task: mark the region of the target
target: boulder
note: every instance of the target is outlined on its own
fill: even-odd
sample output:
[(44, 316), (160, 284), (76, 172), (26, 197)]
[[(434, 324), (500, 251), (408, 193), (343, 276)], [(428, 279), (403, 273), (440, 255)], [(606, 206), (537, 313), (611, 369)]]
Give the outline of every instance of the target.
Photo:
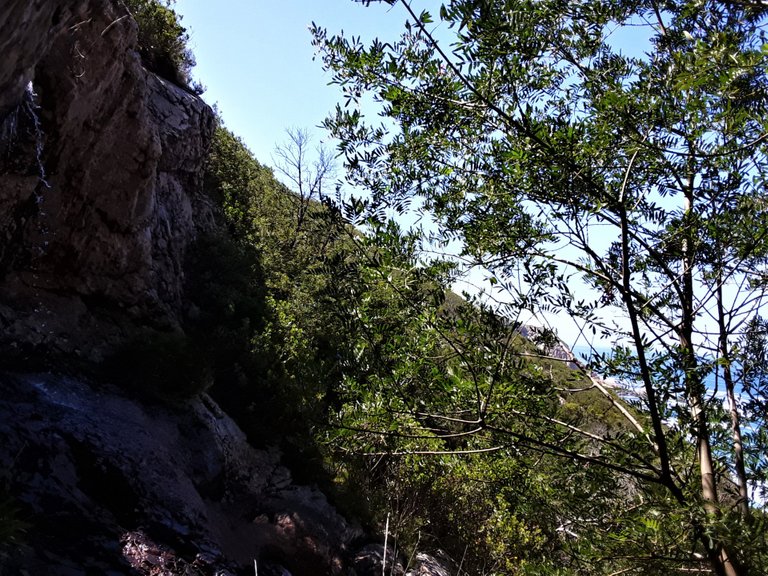
[(406, 576), (451, 576), (457, 573), (450, 558), (439, 550), (435, 555), (433, 555), (422, 552), (417, 553), (414, 558), (413, 567), (407, 571)]
[(115, 388), (74, 378), (47, 374), (0, 374), (0, 488), (11, 496), (26, 527), (14, 540), (0, 545), (0, 575), (46, 574), (52, 575), (127, 573), (130, 566), (141, 574), (235, 574), (253, 570), (254, 560), (286, 569), (295, 576), (342, 574), (351, 543), (362, 536), (360, 529), (344, 520), (316, 488), (295, 485), (275, 451), (254, 450), (236, 424), (206, 395), (173, 407), (138, 401)]

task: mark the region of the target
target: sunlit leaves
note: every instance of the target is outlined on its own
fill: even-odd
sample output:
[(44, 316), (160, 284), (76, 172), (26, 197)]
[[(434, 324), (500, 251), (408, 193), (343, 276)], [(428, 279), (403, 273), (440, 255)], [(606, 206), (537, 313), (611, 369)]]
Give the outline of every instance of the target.
[[(594, 368), (640, 390), (632, 400), (646, 413), (636, 419), (637, 437), (599, 430), (605, 462), (635, 475), (645, 493), (668, 517), (636, 516), (625, 542), (638, 549), (675, 547), (671, 534), (699, 535), (697, 552), (714, 559), (724, 542), (747, 559), (740, 533), (730, 528), (715, 490), (703, 485), (689, 464), (697, 458), (704, 476), (711, 474), (726, 488), (737, 443), (718, 422), (724, 414), (704, 384), (712, 369), (722, 376), (748, 319), (764, 307), (768, 229), (765, 187), (768, 171), (766, 107), (768, 97), (764, 32), (766, 9), (755, 3), (705, 1), (645, 2), (480, 1), (454, 0), (439, 6), (439, 23), (407, 1), (400, 3), (410, 20), (400, 39), (364, 44), (355, 39), (315, 30), (315, 42), (327, 67), (353, 107), (366, 92), (378, 99), (380, 119), (338, 112), (324, 123), (339, 143), (352, 182), (370, 191), (359, 217), (380, 221), (387, 209), (403, 212), (416, 205), (436, 220), (436, 245), (461, 241), (460, 260), (486, 269), (493, 296), (504, 300), (497, 312), (566, 315), (578, 322), (583, 334), (602, 334), (616, 346), (615, 354), (595, 358)], [(484, 414), (504, 421), (504, 411), (527, 410), (525, 418), (548, 420), (543, 436), (583, 422), (583, 412), (566, 400), (567, 421), (554, 421), (544, 405), (528, 404), (523, 385), (504, 389), (511, 399)], [(471, 383), (470, 389), (486, 390), (489, 359), (498, 359), (498, 350), (472, 342), (485, 352), (485, 359), (463, 351), (468, 360), (454, 375)], [(478, 402), (469, 394), (453, 399), (465, 403), (472, 422), (479, 419)], [(688, 557), (690, 570), (701, 568), (694, 556), (681, 548), (668, 554), (678, 562)], [(747, 431), (750, 458), (764, 438)], [(519, 365), (514, 381), (520, 384), (528, 377)]]

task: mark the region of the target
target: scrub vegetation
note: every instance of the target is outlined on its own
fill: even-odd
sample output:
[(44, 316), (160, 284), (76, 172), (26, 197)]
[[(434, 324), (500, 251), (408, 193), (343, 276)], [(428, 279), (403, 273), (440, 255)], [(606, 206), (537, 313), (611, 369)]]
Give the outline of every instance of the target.
[[(285, 186), (224, 125), (217, 128), (206, 165), (206, 191), (218, 205), (222, 233), (200, 239), (189, 260), (188, 296), (197, 312), (188, 319), (183, 343), (171, 342), (174, 354), (204, 355), (204, 375), (186, 394), (207, 388), (258, 444), (279, 444), (301, 479), (321, 483), (343, 509), (381, 530), (385, 524), (406, 558), (415, 548), (446, 550), (466, 574), (714, 574), (731, 576), (767, 573), (766, 463), (766, 329), (762, 314), (768, 230), (765, 196), (768, 88), (764, 31), (768, 8), (752, 2), (589, 2), (452, 0), (434, 15), (394, 0), (408, 21), (401, 37), (370, 43), (313, 27), (314, 43), (346, 102), (327, 121), (351, 183), (368, 190), (364, 199), (342, 194), (327, 152), (313, 156), (307, 134), (295, 131), (278, 151)], [(576, 366), (553, 354), (554, 332), (523, 339), (519, 320), (528, 313), (567, 315), (616, 346)], [(132, 11), (144, 15), (142, 49), (165, 55), (188, 75), (186, 34), (168, 4), (139, 1)], [(626, 56), (611, 40), (616, 29), (645, 29), (650, 48), (644, 56)], [(455, 294), (450, 289), (472, 267), (483, 267), (489, 282), (483, 295)], [(438, 230), (406, 229), (389, 214), (427, 210)], [(355, 105), (366, 94), (377, 97), (386, 124), (369, 123)], [(633, 402), (623, 400), (597, 373), (640, 389)], [(454, 34), (452, 45), (442, 45), (432, 34), (436, 18)], [(458, 257), (440, 255), (437, 248), (460, 243)], [(719, 395), (705, 385), (715, 374)]]

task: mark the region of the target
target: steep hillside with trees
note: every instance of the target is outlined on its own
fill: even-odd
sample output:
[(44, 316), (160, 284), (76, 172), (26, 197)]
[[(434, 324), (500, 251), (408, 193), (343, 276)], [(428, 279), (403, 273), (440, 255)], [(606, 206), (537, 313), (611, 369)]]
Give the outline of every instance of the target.
[[(765, 509), (767, 324), (762, 318), (766, 258), (764, 195), (766, 94), (763, 6), (736, 2), (539, 2), (452, 0), (438, 14), (454, 41), (450, 48), (435, 40), (433, 16), (396, 0), (408, 22), (402, 37), (369, 45), (314, 27), (315, 43), (347, 102), (328, 121), (350, 182), (367, 190), (363, 198), (346, 195), (327, 150), (313, 157), (308, 133), (294, 130), (276, 152), (283, 185), (213, 113), (190, 84), (189, 38), (171, 1), (143, 0), (30, 3), (15, 0), (0, 10), (2, 28), (15, 31), (0, 65), (0, 233), (0, 349), (4, 356), (0, 378), (0, 569), (58, 574), (120, 570), (143, 574), (247, 574), (288, 569), (294, 574), (496, 574), (500, 575), (761, 574), (768, 570)], [(568, 315), (615, 344), (612, 352), (578, 362), (557, 352), (556, 332), (520, 324), (531, 313)], [(613, 40), (627, 26), (645, 31), (649, 53), (628, 57)], [(471, 267), (482, 267), (490, 283), (484, 293), (458, 295), (451, 290)], [(423, 231), (387, 217), (414, 208), (427, 212), (436, 225)], [(370, 125), (355, 104), (369, 93), (380, 101), (384, 125)], [(642, 390), (629, 403), (605, 377)], [(87, 551), (74, 545), (87, 534)]]
[[(438, 422), (467, 426), (440, 431), (443, 435), (466, 434), (467, 442), (499, 432), (508, 436), (466, 450), (500, 449), (541, 452), (595, 479), (606, 473), (624, 488), (622, 507), (610, 501), (622, 491), (594, 492), (591, 511), (563, 515), (558, 528), (573, 555), (557, 569), (588, 573), (707, 573), (732, 575), (765, 572), (765, 389), (753, 377), (763, 370), (761, 326), (765, 295), (766, 77), (765, 6), (749, 2), (493, 2), (457, 0), (443, 4), (435, 16), (411, 3), (391, 1), (408, 18), (402, 36), (362, 44), (359, 39), (314, 28), (315, 42), (345, 99), (325, 125), (339, 141), (352, 182), (369, 190), (369, 200), (350, 204), (349, 215), (374, 218), (387, 207), (406, 212), (410, 204), (429, 212), (439, 225), (439, 242), (461, 241), (461, 263), (488, 269), (496, 296), (505, 302), (495, 312), (513, 319), (523, 312), (574, 318), (582, 329), (613, 341), (613, 352), (592, 358), (596, 370), (642, 387), (641, 417), (630, 420), (628, 431), (592, 430), (558, 417), (524, 388), (504, 388), (506, 365), (498, 360), (499, 337), (466, 362), (478, 394), (436, 407), (442, 387), (418, 396), (431, 420), (408, 432), (421, 437)], [(378, 99), (383, 122), (371, 121), (356, 104), (369, 94)], [(642, 54), (621, 42), (630, 29), (643, 40)], [(496, 419), (518, 414), (530, 435)], [(582, 450), (562, 442), (582, 438)]]

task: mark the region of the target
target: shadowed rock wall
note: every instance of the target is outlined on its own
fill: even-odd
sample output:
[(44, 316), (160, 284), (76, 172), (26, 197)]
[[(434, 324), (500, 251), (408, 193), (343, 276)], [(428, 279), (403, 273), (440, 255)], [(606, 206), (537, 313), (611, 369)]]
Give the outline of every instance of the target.
[(202, 194), (202, 167), (215, 120), (211, 109), (196, 96), (144, 69), (136, 48), (137, 25), (118, 3), (107, 0), (12, 0), (0, 6), (0, 54), (0, 205), (0, 347), (7, 354), (41, 349), (96, 360), (144, 326), (166, 330), (177, 328), (183, 313), (184, 258), (188, 247), (200, 231), (213, 228), (212, 209)]
[(362, 535), (360, 529), (342, 519), (317, 489), (293, 485), (289, 471), (280, 465), (276, 452), (254, 450), (234, 422), (205, 395), (173, 408), (139, 402), (104, 384), (96, 388), (81, 380), (44, 374), (13, 375), (0, 372), (0, 486), (8, 486), (28, 526), (15, 545), (0, 546), (0, 572), (3, 576), (30, 575), (68, 576), (94, 574), (217, 576), (252, 574), (254, 558), (262, 563), (261, 575), (269, 563), (287, 567), (296, 576), (340, 574), (351, 543)]

